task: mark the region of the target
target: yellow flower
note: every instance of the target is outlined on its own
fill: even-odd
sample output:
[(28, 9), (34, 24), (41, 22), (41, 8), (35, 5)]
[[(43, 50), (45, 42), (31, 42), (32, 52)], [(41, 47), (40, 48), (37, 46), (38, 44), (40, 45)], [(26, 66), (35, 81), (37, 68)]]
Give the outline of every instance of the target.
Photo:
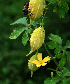
[(41, 15), (43, 15), (43, 13), (45, 6), (45, 0), (30, 0), (29, 5), (29, 6), (28, 10), (32, 12), (29, 13), (30, 20), (30, 24), (31, 23), (35, 20), (39, 18), (40, 18)]
[(44, 63), (47, 62), (49, 60), (50, 60), (51, 57), (48, 56), (46, 57), (42, 60), (42, 53), (38, 53), (37, 58), (38, 56), (38, 60), (31, 61), (31, 63), (37, 64), (35, 65), (38, 67), (42, 66), (40, 65), (44, 66), (48, 63)]

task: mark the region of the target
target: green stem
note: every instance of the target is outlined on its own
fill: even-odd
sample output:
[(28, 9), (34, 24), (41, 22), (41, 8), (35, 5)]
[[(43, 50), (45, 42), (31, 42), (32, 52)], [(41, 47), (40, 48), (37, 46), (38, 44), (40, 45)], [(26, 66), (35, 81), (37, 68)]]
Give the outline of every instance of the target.
[(41, 16), (41, 22), (40, 26), (43, 27), (43, 16)]
[[(45, 16), (48, 8), (45, 8), (46, 10), (44, 14), (43, 18), (43, 20)], [(52, 2), (50, 2), (50, 3), (46, 5), (46, 7), (50, 5)]]
[(55, 59), (53, 59), (53, 57), (48, 50), (45, 43), (44, 42), (44, 46), (46, 50), (49, 55), (50, 57), (51, 55), (51, 57), (57, 66), (59, 67), (59, 64), (57, 63)]
[(37, 50), (37, 55), (38, 53), (38, 48)]

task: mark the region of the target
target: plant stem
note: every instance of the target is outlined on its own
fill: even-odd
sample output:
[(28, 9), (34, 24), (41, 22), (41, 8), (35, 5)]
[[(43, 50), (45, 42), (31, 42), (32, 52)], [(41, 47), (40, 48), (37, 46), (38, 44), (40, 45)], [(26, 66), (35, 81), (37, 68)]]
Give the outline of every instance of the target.
[(49, 55), (50, 57), (51, 55), (51, 57), (57, 66), (59, 67), (59, 64), (57, 63), (55, 59), (53, 59), (53, 57), (48, 50), (45, 43), (44, 42), (44, 46), (46, 50)]

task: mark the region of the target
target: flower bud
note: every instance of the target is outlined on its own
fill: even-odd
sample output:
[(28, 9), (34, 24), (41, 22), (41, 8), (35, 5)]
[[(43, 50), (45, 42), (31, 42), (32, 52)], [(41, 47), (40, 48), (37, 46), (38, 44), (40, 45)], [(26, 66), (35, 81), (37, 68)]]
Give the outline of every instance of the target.
[(43, 15), (43, 13), (45, 6), (45, 0), (30, 0), (29, 5), (29, 6), (28, 10), (32, 12), (29, 12), (30, 22), (31, 23), (35, 20), (39, 18), (40, 18), (41, 15)]
[(30, 59), (29, 61), (28, 59), (29, 63), (28, 61), (28, 66), (31, 71), (31, 78), (32, 76), (34, 71), (35, 71), (39, 68), (35, 65), (37, 64), (31, 63), (31, 61), (38, 60), (37, 55), (36, 53), (35, 55), (33, 55)]

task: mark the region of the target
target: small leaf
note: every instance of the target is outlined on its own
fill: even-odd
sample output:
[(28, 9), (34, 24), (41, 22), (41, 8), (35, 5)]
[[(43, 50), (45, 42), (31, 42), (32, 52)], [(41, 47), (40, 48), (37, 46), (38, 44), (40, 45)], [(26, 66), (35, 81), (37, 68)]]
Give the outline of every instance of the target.
[(56, 56), (58, 59), (62, 57), (64, 54), (62, 53), (57, 54)]
[(28, 25), (27, 22), (26, 18), (28, 17), (24, 17), (19, 19), (13, 23), (9, 24), (11, 25), (20, 24)]
[(61, 78), (57, 78), (53, 77), (52, 79), (50, 78), (46, 78), (46, 81), (45, 79), (44, 84), (56, 84), (60, 79)]
[(57, 42), (58, 44), (62, 44), (62, 40), (61, 37), (57, 36), (59, 35), (50, 34), (50, 36), (48, 38), (53, 41)]
[(69, 9), (68, 5), (65, 0), (63, 0), (65, 1), (61, 0), (58, 5), (59, 5), (59, 14), (60, 18), (63, 17), (61, 18), (65, 18), (64, 15), (65, 17), (65, 13), (67, 13)]
[(61, 48), (59, 44), (54, 51), (55, 55), (56, 54), (61, 52)]
[(61, 58), (61, 59), (59, 62), (61, 70), (66, 63), (66, 58), (64, 54)]
[(31, 23), (31, 25), (36, 26), (38, 24), (40, 24), (41, 20), (40, 18), (36, 20)]
[(25, 32), (22, 37), (22, 42), (24, 46), (26, 45), (28, 40), (29, 40), (28, 36)]
[(67, 61), (70, 67), (70, 51), (66, 51), (67, 59)]
[(66, 43), (65, 49), (66, 48), (70, 48), (70, 43), (69, 39)]
[(51, 49), (53, 49), (57, 47), (58, 45), (56, 42), (52, 41), (48, 42), (47, 43), (48, 47)]
[(68, 69), (64, 67), (63, 70), (63, 77), (68, 76), (70, 76), (70, 71)]
[(27, 35), (29, 33), (30, 34), (34, 31), (32, 30), (34, 29), (30, 28), (26, 30)]
[(20, 28), (15, 28), (11, 34), (9, 38), (12, 39), (16, 39), (25, 29), (26, 31), (26, 27), (18, 27)]
[(59, 14), (60, 18), (66, 18), (64, 17), (65, 15), (65, 11), (60, 5), (59, 10)]

